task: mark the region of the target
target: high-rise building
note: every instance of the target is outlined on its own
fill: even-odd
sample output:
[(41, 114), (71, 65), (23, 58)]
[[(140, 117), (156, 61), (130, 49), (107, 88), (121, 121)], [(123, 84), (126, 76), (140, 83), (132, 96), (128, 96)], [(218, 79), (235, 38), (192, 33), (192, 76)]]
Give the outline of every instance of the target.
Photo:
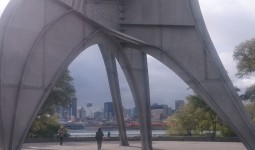
[(86, 117), (90, 119), (93, 119), (94, 117), (94, 111), (95, 113), (94, 106), (93, 108), (91, 103), (91, 106), (87, 107), (86, 110)]
[(168, 116), (171, 116), (174, 112), (174, 108), (173, 110), (170, 106), (168, 109)]
[(103, 118), (103, 113), (99, 111), (95, 112), (94, 113), (94, 119), (97, 120), (102, 120)]
[(72, 98), (71, 105), (71, 116), (73, 116), (76, 120), (77, 116), (77, 98), (73, 97), (75, 98)]
[(79, 114), (78, 118), (81, 120), (79, 121), (85, 121), (86, 117), (86, 111), (84, 107), (82, 105), (78, 110), (78, 116)]
[(168, 105), (164, 104), (162, 106), (163, 109), (164, 119), (168, 117)]
[(175, 103), (175, 110), (178, 111), (180, 107), (184, 105), (184, 100), (176, 100)]
[(60, 114), (59, 115), (59, 119), (64, 122), (70, 121), (69, 120), (69, 109), (70, 108), (66, 107), (59, 106), (57, 104), (56, 109), (56, 113)]
[(114, 119), (115, 117), (115, 113), (114, 109), (113, 104), (112, 102), (105, 102), (104, 105), (104, 118), (109, 120), (110, 119)]
[(59, 114), (60, 118), (60, 120), (66, 122), (71, 122), (69, 121), (73, 122), (76, 121), (77, 115), (77, 98), (73, 97), (71, 100), (70, 104), (69, 105), (64, 107), (62, 106), (56, 105), (55, 110), (55, 112)]
[(87, 108), (94, 106), (92, 104), (92, 103), (87, 103)]
[(134, 120), (138, 120), (139, 112), (138, 113), (138, 108), (135, 106), (133, 110), (133, 118)]
[(167, 118), (168, 114), (168, 105), (160, 105), (156, 103), (154, 103), (151, 107), (152, 121), (157, 121), (162, 120)]

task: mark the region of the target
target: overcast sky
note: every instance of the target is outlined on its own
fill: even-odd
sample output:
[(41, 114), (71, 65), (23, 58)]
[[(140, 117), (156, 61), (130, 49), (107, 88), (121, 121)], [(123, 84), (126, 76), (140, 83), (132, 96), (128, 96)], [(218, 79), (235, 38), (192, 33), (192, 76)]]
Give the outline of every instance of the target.
[[(236, 71), (235, 64), (232, 57), (235, 46), (242, 42), (255, 37), (255, 8), (254, 10), (255, 0), (199, 0), (202, 12), (210, 35), (220, 57), (229, 75), (235, 86), (239, 87), (242, 90), (254, 83), (255, 78), (251, 77), (251, 78), (238, 79), (235, 77)], [(111, 101), (111, 97), (106, 74), (102, 58), (97, 46), (93, 46), (88, 49), (79, 55), (69, 67), (69, 68), (74, 79), (74, 84), (76, 88), (76, 95), (78, 99), (78, 105), (85, 105), (90, 102), (95, 106), (95, 109), (102, 109), (104, 103), (102, 102)], [(167, 104), (173, 108), (175, 100), (183, 99), (187, 96), (192, 93), (192, 90), (188, 90), (188, 86), (171, 71), (155, 59), (148, 57), (151, 97), (151, 103)], [(119, 68), (120, 76), (119, 74), (121, 92), (124, 106), (128, 108), (134, 106), (133, 98), (130, 93), (130, 90), (122, 73)], [(0, 15), (4, 7), (8, 0), (0, 0)]]

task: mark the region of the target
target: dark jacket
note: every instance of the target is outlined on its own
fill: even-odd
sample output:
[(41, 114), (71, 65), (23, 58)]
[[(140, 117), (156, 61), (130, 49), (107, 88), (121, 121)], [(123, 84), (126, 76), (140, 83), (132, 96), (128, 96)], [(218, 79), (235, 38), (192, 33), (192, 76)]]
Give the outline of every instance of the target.
[(103, 139), (104, 134), (102, 134), (104, 133), (100, 130), (96, 132), (96, 136), (95, 137), (97, 141), (102, 141)]

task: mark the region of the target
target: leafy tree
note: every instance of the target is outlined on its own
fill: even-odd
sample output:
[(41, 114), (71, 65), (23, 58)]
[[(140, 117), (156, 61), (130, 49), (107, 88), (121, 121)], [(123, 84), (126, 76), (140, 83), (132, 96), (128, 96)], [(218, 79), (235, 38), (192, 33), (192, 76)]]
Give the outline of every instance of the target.
[(244, 42), (243, 42), (236, 46), (234, 52), (233, 56), (235, 61), (237, 61), (237, 69), (238, 71), (237, 76), (239, 77), (243, 77), (245, 75), (249, 75), (253, 72), (255, 71), (255, 38), (252, 39)]
[(236, 135), (235, 134), (229, 126), (229, 125), (225, 123), (227, 122), (225, 122), (221, 120), (220, 120), (218, 125), (218, 129), (221, 133), (221, 135), (219, 136), (224, 137), (236, 137)]
[(71, 102), (71, 101), (75, 94), (75, 90), (73, 85), (72, 84), (73, 78), (69, 75), (69, 71), (67, 69), (62, 76), (60, 78), (54, 87), (46, 100), (44, 104), (38, 113), (31, 127), (27, 136), (30, 137), (54, 137), (56, 134), (60, 126), (57, 116), (54, 115), (56, 107), (57, 106), (67, 107)]
[(255, 85), (252, 85), (246, 89), (243, 95), (240, 96), (242, 100), (246, 100), (255, 102)]
[[(234, 59), (237, 63), (237, 67), (238, 73), (236, 74), (238, 77), (242, 77), (246, 75), (253, 75), (255, 74), (251, 74), (255, 71), (255, 38), (242, 42), (238, 45), (235, 48), (233, 56)], [(252, 87), (247, 88), (247, 89), (243, 95), (241, 95), (241, 98), (244, 100), (249, 100), (253, 99), (255, 91), (255, 85), (250, 86)]]
[(201, 129), (201, 131), (206, 130), (211, 130), (213, 131), (213, 135), (216, 136), (217, 126), (217, 125), (219, 118), (215, 112), (206, 104), (202, 98), (196, 95), (192, 95), (187, 98), (189, 102), (193, 105), (194, 105), (195, 109), (196, 112), (199, 117), (199, 113), (200, 115), (201, 116), (199, 120), (198, 124)]
[(187, 134), (187, 130), (186, 132), (182, 125), (183, 124), (179, 123), (179, 119), (180, 120), (176, 114), (175, 114), (171, 116), (167, 119), (170, 124), (170, 125), (167, 129), (167, 133), (171, 135), (180, 135), (178, 134), (182, 135)]
[(254, 124), (255, 124), (255, 103), (251, 102), (246, 104), (245, 103), (245, 107), (250, 117)]
[(187, 135), (192, 135), (192, 131), (195, 127), (196, 123), (197, 125), (197, 120), (195, 115), (194, 108), (192, 105), (187, 105), (186, 107), (182, 107), (178, 112), (176, 115), (176, 116), (178, 119), (178, 121), (182, 128), (183, 128)]
[(213, 136), (216, 136), (216, 131), (221, 131), (223, 137), (224, 136), (234, 136), (234, 134), (230, 128), (218, 117), (216, 113), (212, 111), (208, 105), (203, 101), (203, 99), (196, 95), (192, 95), (187, 97), (187, 99), (188, 103), (186, 104), (167, 120), (171, 123), (167, 131), (170, 134), (181, 134), (192, 135), (192, 133), (200, 134), (204, 131), (213, 131)]
[(73, 79), (70, 75), (70, 73), (67, 69), (59, 79), (55, 86), (52, 89), (52, 90), (49, 95), (44, 104), (40, 110), (38, 114), (39, 115), (46, 114), (53, 115), (55, 112), (56, 105), (57, 106), (67, 107), (71, 102), (71, 101), (75, 94), (75, 89), (73, 85), (72, 84)]
[[(167, 132), (171, 134), (179, 134), (192, 135), (192, 133), (197, 133), (199, 128), (198, 127), (198, 122), (200, 117), (201, 119), (201, 114), (203, 113), (198, 113), (198, 111), (196, 111), (196, 105), (200, 105), (200, 103), (199, 102), (188, 99), (188, 103), (183, 106), (176, 112), (174, 116), (169, 118), (169, 122), (171, 122), (172, 123)], [(198, 102), (193, 104), (192, 102)]]
[(41, 116), (37, 116), (33, 123), (27, 136), (31, 138), (43, 138), (48, 137), (46, 138), (51, 138), (55, 136), (57, 132), (60, 127), (58, 120), (59, 119), (55, 116), (49, 116), (43, 115)]
[[(253, 75), (254, 77), (255, 65), (255, 38), (246, 41), (241, 43), (237, 46), (236, 46), (233, 57), (237, 62), (237, 66), (238, 74), (237, 72), (238, 77), (242, 77), (245, 75)], [(255, 122), (254, 115), (255, 109), (254, 104), (255, 106), (255, 84), (252, 85), (246, 89), (243, 95), (241, 95), (242, 100), (245, 100), (251, 102), (245, 106), (247, 110), (247, 112), (251, 115), (251, 119)]]

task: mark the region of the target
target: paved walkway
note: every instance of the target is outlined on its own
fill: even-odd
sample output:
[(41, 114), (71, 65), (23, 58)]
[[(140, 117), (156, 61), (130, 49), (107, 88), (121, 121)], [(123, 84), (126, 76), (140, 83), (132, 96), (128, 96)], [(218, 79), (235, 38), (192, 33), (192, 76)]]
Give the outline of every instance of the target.
[[(236, 142), (199, 142), (167, 141), (153, 141), (153, 146), (154, 150), (246, 150), (242, 143)], [(25, 143), (23, 146), (22, 150), (97, 150), (95, 142), (66, 142), (61, 146), (57, 143)], [(129, 141), (130, 146), (128, 147), (119, 146), (119, 142), (115, 141), (104, 141), (102, 146), (102, 150), (141, 150), (141, 143), (136, 141), (135, 142)]]

